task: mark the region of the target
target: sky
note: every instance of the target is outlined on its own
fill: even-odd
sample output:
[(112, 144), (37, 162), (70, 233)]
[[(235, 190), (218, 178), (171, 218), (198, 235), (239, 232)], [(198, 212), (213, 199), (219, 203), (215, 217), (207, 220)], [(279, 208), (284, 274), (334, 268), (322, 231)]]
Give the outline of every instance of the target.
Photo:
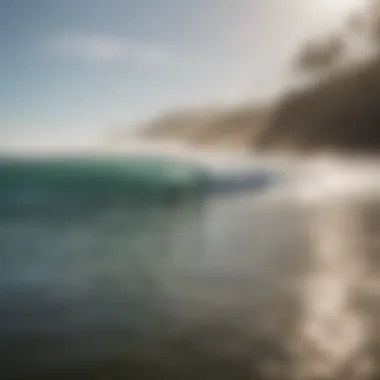
[(180, 107), (224, 104), (260, 96), (277, 88), (287, 77), (291, 58), (300, 43), (313, 35), (334, 29), (341, 22), (343, 14), (358, 4), (361, 0), (0, 0), (0, 140), (2, 144), (12, 144), (18, 141), (55, 140), (96, 138), (115, 126), (132, 130), (158, 114)]

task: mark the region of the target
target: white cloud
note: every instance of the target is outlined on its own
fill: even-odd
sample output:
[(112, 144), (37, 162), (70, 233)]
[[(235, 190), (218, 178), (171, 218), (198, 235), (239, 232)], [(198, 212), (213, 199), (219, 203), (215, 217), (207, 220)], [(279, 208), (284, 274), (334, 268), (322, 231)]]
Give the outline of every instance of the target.
[(153, 44), (135, 42), (117, 37), (118, 36), (103, 34), (92, 34), (80, 32), (66, 32), (57, 36), (50, 41), (49, 47), (52, 52), (65, 57), (74, 58), (79, 58), (104, 62), (127, 62), (134, 61), (138, 63), (155, 65), (170, 66), (184, 63), (179, 56), (162, 46)]

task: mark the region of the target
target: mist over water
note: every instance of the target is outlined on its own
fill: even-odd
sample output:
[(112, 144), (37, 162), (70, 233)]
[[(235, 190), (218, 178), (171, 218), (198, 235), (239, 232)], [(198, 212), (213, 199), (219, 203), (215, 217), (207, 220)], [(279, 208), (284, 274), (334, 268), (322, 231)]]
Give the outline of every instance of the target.
[(292, 198), (307, 210), (308, 242), (306, 252), (308, 265), (302, 273), (299, 291), (301, 310), (296, 339), (297, 364), (295, 374), (297, 378), (319, 378), (338, 379), (347, 377), (355, 379), (366, 379), (378, 376), (378, 342), (377, 334), (378, 282), (377, 257), (379, 253), (379, 189), (378, 173), (379, 167), (377, 161), (359, 160), (324, 160), (313, 161), (306, 179), (303, 175)]
[[(377, 268), (380, 184), (376, 178), (378, 164), (373, 162), (320, 158), (308, 161), (282, 164), (283, 171), (288, 173), (289, 182), (258, 192), (253, 191), (229, 197), (210, 197), (197, 203), (185, 203), (175, 208), (116, 206), (83, 211), (77, 209), (64, 213), (5, 214), (0, 216), (0, 351), (4, 360), (1, 370), (6, 378), (101, 378), (189, 379), (195, 376), (206, 379), (322, 379), (367, 379), (378, 373), (378, 329), (377, 315), (378, 293)], [(228, 171), (242, 169), (252, 171), (256, 167), (281, 168), (279, 161), (252, 160), (228, 166)], [(217, 169), (223, 171), (228, 165), (219, 164)]]

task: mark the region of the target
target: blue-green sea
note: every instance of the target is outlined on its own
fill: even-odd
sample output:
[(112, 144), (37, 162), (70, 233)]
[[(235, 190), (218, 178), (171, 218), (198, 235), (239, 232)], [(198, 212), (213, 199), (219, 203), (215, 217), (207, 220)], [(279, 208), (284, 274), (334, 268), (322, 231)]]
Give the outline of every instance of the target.
[[(364, 260), (358, 261), (357, 253), (350, 255), (350, 246), (357, 247), (359, 230), (346, 221), (366, 219), (367, 211), (354, 212), (350, 202), (324, 201), (319, 205), (301, 203), (298, 192), (281, 190), (280, 197), (266, 198), (270, 185), (263, 192), (252, 186), (236, 192), (224, 181), (212, 181), (199, 192), (194, 190), (203, 184), (208, 172), (197, 171), (178, 187), (178, 176), (163, 176), (172, 170), (159, 168), (144, 177), (140, 166), (137, 177), (129, 171), (127, 180), (120, 182), (120, 169), (94, 171), (92, 165), (74, 169), (61, 163), (52, 170), (51, 162), (41, 171), (41, 162), (7, 162), (0, 165), (1, 202), (0, 223), (0, 329), (1, 379), (16, 379), (297, 379), (300, 373), (306, 379), (322, 373), (320, 378), (339, 379), (336, 364), (354, 363), (359, 369), (365, 345), (358, 337), (370, 342), (364, 326), (375, 330), (375, 322), (358, 324), (365, 306), (349, 306), (344, 301), (356, 286), (370, 278), (354, 268), (364, 268), (370, 261), (361, 245)], [(173, 182), (182, 196), (162, 197)], [(130, 181), (130, 174), (139, 185)]]

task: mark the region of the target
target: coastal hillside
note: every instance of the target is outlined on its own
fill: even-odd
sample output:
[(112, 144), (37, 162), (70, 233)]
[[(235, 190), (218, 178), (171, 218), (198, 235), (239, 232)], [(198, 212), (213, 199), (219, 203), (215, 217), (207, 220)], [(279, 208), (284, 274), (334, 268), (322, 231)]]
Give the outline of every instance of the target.
[(380, 151), (380, 59), (376, 59), (330, 76), (319, 82), (310, 88), (287, 95), (279, 102), (259, 139), (255, 142), (258, 148), (289, 148), (299, 150), (321, 150), (358, 151), (369, 152)]
[(212, 110), (207, 109), (194, 111), (186, 110), (175, 112), (158, 118), (148, 123), (139, 135), (148, 140), (176, 140), (185, 142), (198, 147), (217, 146), (224, 146), (228, 148), (249, 149), (254, 145), (258, 134), (262, 132), (267, 124), (271, 111), (270, 105), (245, 104), (244, 105), (216, 110)]
[(204, 107), (195, 109), (190, 108), (188, 109), (178, 110), (166, 113), (153, 120), (149, 121), (142, 126), (140, 134), (143, 137), (150, 140), (175, 139), (191, 141), (196, 139), (196, 136), (203, 133), (208, 130), (210, 125), (214, 124), (222, 111), (218, 109)]
[(146, 139), (178, 139), (198, 146), (223, 144), (256, 150), (289, 149), (293, 151), (318, 150), (338, 150), (371, 152), (380, 150), (380, 59), (377, 58), (326, 76), (305, 88), (288, 93), (273, 101), (273, 104), (248, 104), (229, 109), (198, 112), (182, 111), (149, 122), (142, 134)]
[[(289, 150), (293, 152), (325, 151), (372, 152), (380, 151), (380, 1), (376, 0), (366, 1), (363, 10), (351, 14), (343, 21), (340, 29), (328, 32), (325, 36), (316, 38), (312, 37), (299, 45), (298, 49), (290, 59), (289, 78), (295, 78), (293, 89), (286, 88), (264, 104), (250, 103), (228, 108), (180, 111), (157, 119), (148, 124), (142, 133), (145, 138), (174, 138), (199, 146), (223, 145), (227, 147), (237, 147), (255, 151)], [(299, 79), (303, 82), (302, 86), (294, 86)]]

